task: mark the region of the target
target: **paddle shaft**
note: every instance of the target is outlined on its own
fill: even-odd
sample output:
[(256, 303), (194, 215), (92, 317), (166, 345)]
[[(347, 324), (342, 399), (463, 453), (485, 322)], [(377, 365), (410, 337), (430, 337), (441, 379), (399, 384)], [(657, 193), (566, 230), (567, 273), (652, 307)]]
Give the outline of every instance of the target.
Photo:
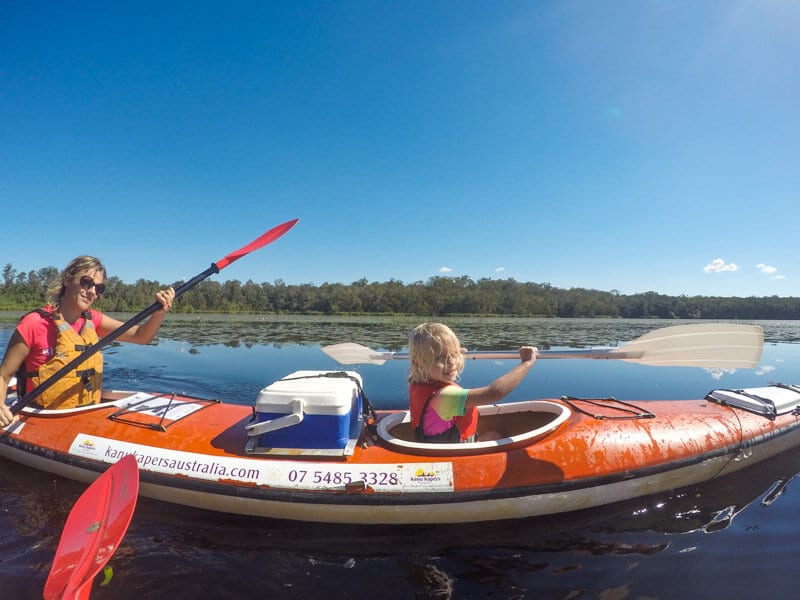
[[(44, 382), (29, 392), (11, 408), (12, 414), (16, 414), (51, 387), (60, 379), (87, 359), (118, 338), (123, 334), (163, 307), (159, 302), (155, 302), (91, 346), (87, 348), (77, 357), (65, 365)], [(282, 224), (273, 228), (249, 244), (238, 250), (227, 255), (196, 276), (176, 288), (175, 295), (176, 299), (212, 274), (219, 273), (221, 269), (250, 252), (263, 246), (277, 239), (297, 223), (296, 219)]]
[[(610, 356), (609, 351), (619, 349), (615, 347), (594, 347), (589, 349), (561, 350), (537, 350), (536, 355), (537, 359), (634, 359), (639, 357), (641, 353), (616, 353)], [(494, 360), (505, 360), (519, 358), (519, 351), (468, 351), (463, 353), (464, 359), (479, 360), (483, 359)], [(378, 352), (375, 357), (385, 360), (396, 359), (402, 359), (406, 360), (410, 358), (408, 353)]]

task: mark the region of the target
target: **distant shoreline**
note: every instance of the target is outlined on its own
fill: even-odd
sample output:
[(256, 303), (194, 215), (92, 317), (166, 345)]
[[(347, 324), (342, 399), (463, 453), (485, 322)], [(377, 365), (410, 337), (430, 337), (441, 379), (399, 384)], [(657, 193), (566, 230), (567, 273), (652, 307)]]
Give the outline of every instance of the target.
[[(634, 294), (579, 288), (560, 289), (547, 284), (518, 282), (514, 280), (482, 279), (475, 281), (467, 277), (433, 277), (426, 281), (407, 284), (399, 281), (369, 282), (364, 279), (349, 284), (287, 285), (279, 280), (272, 283), (206, 280), (187, 291), (175, 302), (174, 314), (369, 316), (386, 316), (436, 318), (460, 316), (572, 318), (576, 317), (736, 320), (800, 320), (800, 297), (772, 297), (671, 296), (650, 292)], [(97, 309), (110, 313), (136, 313), (150, 305), (161, 283), (144, 280), (129, 285), (111, 276), (106, 283), (108, 292), (94, 304)], [(0, 306), (4, 310), (29, 310), (41, 305), (46, 282), (53, 279), (49, 269), (38, 273), (20, 274), (0, 285)]]

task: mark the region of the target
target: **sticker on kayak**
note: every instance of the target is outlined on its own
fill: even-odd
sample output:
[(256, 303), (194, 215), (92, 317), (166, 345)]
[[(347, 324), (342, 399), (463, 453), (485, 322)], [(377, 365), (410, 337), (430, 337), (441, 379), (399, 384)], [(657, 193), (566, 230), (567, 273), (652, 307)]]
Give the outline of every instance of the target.
[(214, 481), (228, 480), (285, 489), (308, 490), (355, 490), (366, 487), (376, 492), (450, 492), (454, 491), (452, 464), (445, 462), (347, 465), (331, 463), (316, 463), (304, 461), (278, 461), (266, 459), (246, 459), (205, 455), (129, 443), (91, 435), (77, 434), (70, 447), (69, 454), (113, 464), (128, 453), (134, 455), (142, 471)]
[(145, 414), (174, 421), (179, 420), (205, 407), (206, 404), (177, 399), (167, 395), (155, 395), (139, 392), (115, 403), (122, 408), (128, 409), (133, 413)]

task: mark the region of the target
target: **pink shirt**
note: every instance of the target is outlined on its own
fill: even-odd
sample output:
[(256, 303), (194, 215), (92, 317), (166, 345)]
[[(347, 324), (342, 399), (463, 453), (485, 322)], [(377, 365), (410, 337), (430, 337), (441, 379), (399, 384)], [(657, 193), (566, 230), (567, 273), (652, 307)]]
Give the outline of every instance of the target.
[[(58, 329), (54, 326), (53, 321), (36, 312), (30, 312), (23, 317), (16, 328), (30, 350), (28, 356), (25, 360), (25, 369), (29, 372), (35, 371), (53, 355), (56, 344)], [(89, 309), (95, 329), (99, 329), (103, 314), (99, 311)], [(75, 322), (70, 325), (78, 334), (85, 323), (85, 318), (81, 317)], [(44, 309), (49, 311), (53, 307), (47, 307)]]

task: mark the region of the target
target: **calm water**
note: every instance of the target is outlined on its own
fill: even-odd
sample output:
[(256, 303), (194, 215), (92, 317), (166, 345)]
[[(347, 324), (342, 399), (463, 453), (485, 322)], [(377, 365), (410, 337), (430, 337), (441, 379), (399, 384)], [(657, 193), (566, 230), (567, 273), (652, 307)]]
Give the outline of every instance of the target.
[[(127, 536), (111, 562), (115, 574), (109, 586), (94, 589), (92, 598), (366, 598), (603, 598), (745, 598), (796, 594), (795, 562), (800, 553), (800, 483), (792, 478), (800, 469), (800, 450), (729, 479), (585, 513), (499, 524), (424, 528), (325, 526), (226, 516), (140, 499)], [(294, 370), (341, 368), (319, 350), (320, 345), (352, 340), (379, 349), (400, 350), (415, 321), (406, 319), (242, 318), (193, 319), (171, 315), (156, 346), (113, 346), (104, 350), (107, 388), (176, 391), (249, 405), (262, 387)], [(796, 322), (761, 322), (767, 342), (758, 369), (733, 371), (647, 367), (614, 361), (541, 360), (512, 398), (613, 395), (621, 399), (699, 397), (715, 387), (740, 387), (800, 381), (800, 324)], [(0, 594), (4, 598), (39, 598), (68, 510), (86, 486), (0, 460)], [(584, 347), (628, 340), (673, 322), (613, 320), (447, 319), (469, 349), (513, 349), (526, 342), (545, 347)], [(384, 365), (360, 367), (370, 399), (379, 407), (405, 406), (405, 363), (393, 360)], [(493, 361), (469, 361), (462, 382), (467, 386), (483, 383), (510, 367)], [(15, 315), (0, 315), (0, 343), (4, 347), (13, 328)]]

